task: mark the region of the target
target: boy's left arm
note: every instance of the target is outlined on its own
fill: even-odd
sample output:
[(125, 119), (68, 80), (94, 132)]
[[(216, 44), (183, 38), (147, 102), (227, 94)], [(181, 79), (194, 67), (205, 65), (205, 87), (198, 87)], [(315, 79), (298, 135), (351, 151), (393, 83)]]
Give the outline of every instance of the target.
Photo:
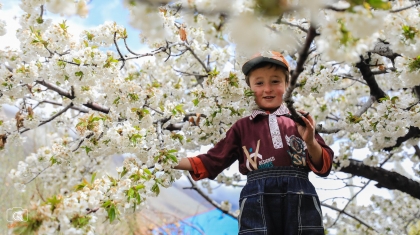
[(310, 169), (316, 174), (323, 177), (328, 176), (332, 166), (332, 161), (334, 153), (333, 153), (332, 149), (327, 146), (321, 137), (317, 134), (315, 134), (315, 122), (309, 114), (306, 118), (302, 116), (302, 120), (306, 123), (306, 127), (302, 126), (297, 123), (298, 131), (302, 138), (305, 142), (307, 146), (308, 153), (308, 157), (309, 157), (307, 162)]

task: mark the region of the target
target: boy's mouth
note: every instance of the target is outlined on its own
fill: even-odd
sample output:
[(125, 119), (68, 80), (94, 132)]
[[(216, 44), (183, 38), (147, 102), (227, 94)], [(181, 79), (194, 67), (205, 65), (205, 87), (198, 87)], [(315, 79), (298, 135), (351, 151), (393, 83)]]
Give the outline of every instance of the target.
[(274, 96), (267, 96), (263, 97), (263, 99), (274, 99), (276, 97)]

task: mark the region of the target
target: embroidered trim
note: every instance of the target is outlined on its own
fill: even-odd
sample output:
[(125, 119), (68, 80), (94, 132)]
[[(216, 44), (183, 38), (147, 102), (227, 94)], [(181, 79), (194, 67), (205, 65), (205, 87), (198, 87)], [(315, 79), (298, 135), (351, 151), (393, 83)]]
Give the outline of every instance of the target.
[(277, 149), (283, 148), (283, 145), (282, 140), (280, 134), (279, 126), (277, 122), (277, 116), (273, 114), (270, 114), (269, 117), (269, 126), (273, 144), (274, 148)]
[[(271, 114), (273, 114), (278, 116), (285, 115), (289, 114), (289, 111), (287, 107), (283, 104), (276, 110), (276, 111)], [(253, 119), (260, 114), (264, 115), (268, 115), (267, 114), (265, 111), (261, 110), (253, 110), (250, 116), (250, 120), (254, 120)]]

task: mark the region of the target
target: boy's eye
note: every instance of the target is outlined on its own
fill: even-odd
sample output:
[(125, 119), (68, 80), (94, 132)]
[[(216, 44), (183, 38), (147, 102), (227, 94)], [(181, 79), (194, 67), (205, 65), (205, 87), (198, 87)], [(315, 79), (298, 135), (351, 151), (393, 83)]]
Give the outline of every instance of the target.
[(257, 82), (256, 85), (262, 85), (264, 83), (262, 82)]

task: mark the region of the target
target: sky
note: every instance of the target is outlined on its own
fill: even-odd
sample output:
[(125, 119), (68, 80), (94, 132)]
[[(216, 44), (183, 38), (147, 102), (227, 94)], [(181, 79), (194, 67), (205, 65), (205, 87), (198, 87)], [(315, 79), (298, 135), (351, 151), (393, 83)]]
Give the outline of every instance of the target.
[[(89, 4), (89, 15), (85, 19), (78, 16), (73, 16), (64, 18), (59, 15), (48, 12), (44, 13), (44, 18), (50, 18), (56, 21), (60, 22), (64, 19), (68, 20), (65, 24), (69, 25), (69, 31), (74, 35), (79, 35), (84, 30), (95, 27), (107, 21), (115, 22), (126, 27), (128, 34), (127, 42), (131, 49), (136, 52), (143, 51), (147, 49), (145, 46), (140, 43), (139, 36), (140, 31), (134, 28), (129, 25), (129, 11), (123, 7), (122, 0), (91, 0)], [(19, 28), (19, 25), (16, 16), (20, 15), (23, 11), (19, 7), (20, 0), (0, 0), (0, 2), (3, 6), (0, 12), (0, 19), (6, 21), (7, 25), (7, 34), (0, 38), (1, 41), (0, 48), (4, 48), (6, 45), (15, 48), (19, 47), (18, 41), (15, 36), (15, 30)]]

